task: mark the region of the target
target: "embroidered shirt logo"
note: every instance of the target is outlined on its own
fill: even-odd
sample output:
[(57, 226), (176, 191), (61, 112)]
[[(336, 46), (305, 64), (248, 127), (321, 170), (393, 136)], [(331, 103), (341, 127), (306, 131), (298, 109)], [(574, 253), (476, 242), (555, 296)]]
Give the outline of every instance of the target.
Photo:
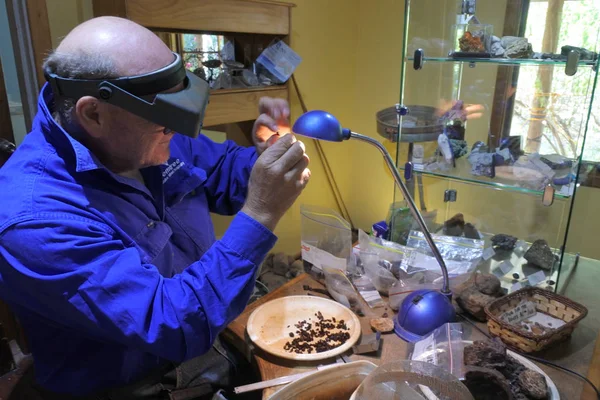
[(185, 165), (185, 163), (179, 159), (175, 159), (172, 163), (168, 164), (167, 168), (162, 172), (163, 184), (171, 178), (179, 169)]

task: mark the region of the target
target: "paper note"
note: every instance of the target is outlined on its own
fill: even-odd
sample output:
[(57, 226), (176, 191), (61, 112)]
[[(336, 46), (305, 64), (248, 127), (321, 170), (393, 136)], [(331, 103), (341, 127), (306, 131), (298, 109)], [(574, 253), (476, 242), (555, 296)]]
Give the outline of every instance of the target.
[(434, 352), (434, 346), (435, 342), (433, 333), (424, 339), (415, 343), (414, 350), (411, 359), (426, 362), (433, 364), (437, 364), (437, 355), (435, 350)]
[(509, 323), (514, 324), (518, 323), (529, 318), (537, 313), (537, 311), (534, 303), (529, 301), (524, 300), (518, 305), (514, 308), (506, 312), (500, 316), (500, 320), (501, 319)]
[(329, 253), (323, 250), (302, 241), (301, 243), (302, 251), (302, 259), (312, 264), (319, 269), (323, 269), (323, 266), (327, 266), (333, 268), (344, 271), (346, 271), (347, 265), (347, 260), (343, 258), (336, 257)]
[(542, 282), (546, 281), (546, 276), (544, 272), (545, 271), (539, 271), (527, 277), (527, 278), (531, 286), (535, 286)]
[(495, 255), (495, 250), (491, 247), (487, 247), (489, 248), (484, 249), (483, 253), (482, 258), (487, 261)]

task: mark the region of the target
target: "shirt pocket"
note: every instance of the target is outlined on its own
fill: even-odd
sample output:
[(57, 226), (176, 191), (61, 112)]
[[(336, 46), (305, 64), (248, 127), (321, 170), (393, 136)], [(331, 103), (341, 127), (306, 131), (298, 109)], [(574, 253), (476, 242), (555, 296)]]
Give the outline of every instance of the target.
[(173, 233), (170, 226), (167, 223), (160, 221), (149, 220), (134, 238), (134, 244), (140, 253), (140, 257), (143, 263), (152, 263), (163, 250), (168, 243)]

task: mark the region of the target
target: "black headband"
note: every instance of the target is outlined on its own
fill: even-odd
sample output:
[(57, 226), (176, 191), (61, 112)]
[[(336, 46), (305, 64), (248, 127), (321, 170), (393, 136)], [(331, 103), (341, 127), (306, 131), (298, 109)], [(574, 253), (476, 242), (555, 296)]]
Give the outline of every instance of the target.
[[(173, 53), (176, 59), (170, 64), (158, 70), (145, 74), (133, 76), (110, 79), (74, 79), (61, 77), (46, 70), (45, 75), (46, 80), (50, 83), (56, 96), (78, 99), (84, 96), (91, 95), (97, 97), (104, 98), (102, 92), (98, 90), (100, 82), (107, 82), (124, 90), (136, 96), (143, 96), (152, 95), (172, 88), (183, 81), (186, 76), (186, 71), (179, 54)], [(92, 94), (96, 91), (97, 95)]]

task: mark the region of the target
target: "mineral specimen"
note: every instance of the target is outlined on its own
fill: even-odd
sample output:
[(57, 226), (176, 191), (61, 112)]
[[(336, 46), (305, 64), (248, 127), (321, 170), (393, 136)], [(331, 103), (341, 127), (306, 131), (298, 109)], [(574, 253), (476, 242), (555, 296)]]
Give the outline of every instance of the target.
[(505, 48), (502, 46), (501, 39), (496, 36), (492, 36), (491, 43), (491, 52), (494, 57), (503, 57), (505, 52)]
[(506, 47), (505, 56), (509, 58), (528, 58), (532, 57), (533, 53), (532, 47), (526, 38), (516, 38), (518, 39), (513, 41)]
[(475, 273), (467, 281), (457, 287), (454, 292), (457, 305), (464, 311), (470, 314), (475, 318), (481, 321), (486, 321), (486, 317), (484, 309), (487, 304), (504, 295), (499, 279), (494, 274), (487, 274)]
[(518, 239), (513, 236), (505, 234), (497, 234), (492, 237), (491, 240), (493, 247), (499, 249), (509, 251), (514, 249), (516, 245)]
[(501, 373), (493, 369), (472, 366), (466, 367), (464, 383), (476, 400), (504, 400), (513, 399), (509, 382)]
[(388, 318), (374, 318), (370, 320), (370, 324), (373, 330), (383, 333), (385, 333), (390, 332), (394, 330), (394, 323), (392, 319)]
[(555, 261), (555, 257), (552, 251), (547, 242), (543, 239), (537, 239), (531, 246), (524, 255), (524, 257), (528, 262), (541, 268), (547, 270), (551, 270), (553, 266)]
[(461, 236), (463, 232), (465, 224), (464, 217), (462, 213), (458, 213), (451, 218), (449, 220), (445, 221), (443, 231), (445, 235), (452, 236)]
[(547, 398), (548, 390), (547, 383), (545, 377), (541, 374), (535, 371), (529, 370), (525, 370), (520, 374), (518, 379), (519, 385), (522, 391), (528, 396), (534, 399), (538, 399), (542, 400)]
[(463, 35), (459, 40), (460, 50), (464, 52), (469, 52), (478, 53), (485, 52), (484, 44), (481, 39), (481, 37), (475, 36), (470, 32), (466, 31)]
[(478, 230), (476, 229), (474, 225), (470, 223), (466, 223), (464, 229), (464, 235), (466, 238), (475, 239), (480, 239), (480, 235)]
[(474, 366), (493, 369), (506, 367), (507, 356), (506, 351), (506, 347), (497, 339), (493, 341), (476, 341), (471, 345), (466, 346), (464, 349), (464, 364), (468, 366)]

